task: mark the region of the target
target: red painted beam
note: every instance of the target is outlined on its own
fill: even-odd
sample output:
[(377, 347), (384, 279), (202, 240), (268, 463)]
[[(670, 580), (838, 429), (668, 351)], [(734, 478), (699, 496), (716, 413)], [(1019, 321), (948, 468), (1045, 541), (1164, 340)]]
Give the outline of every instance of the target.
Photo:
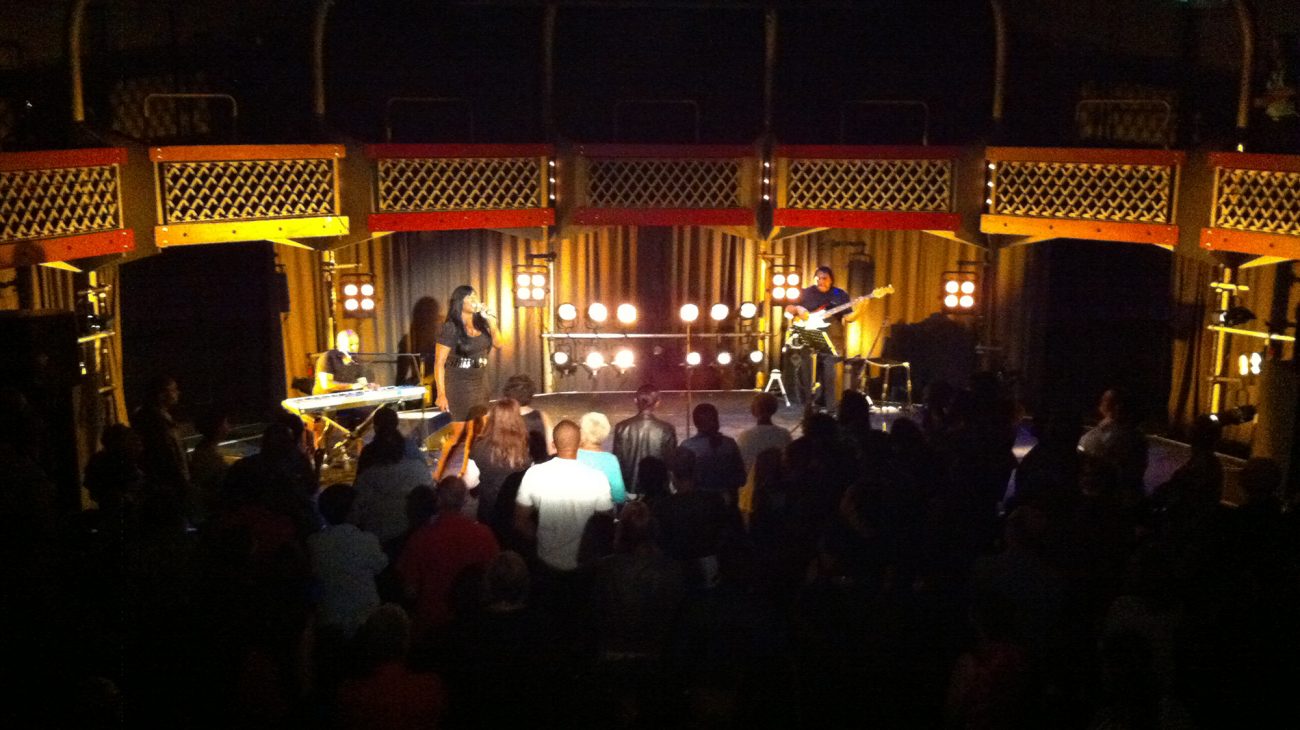
[(703, 209), (647, 208), (643, 209), (615, 208), (595, 208), (583, 207), (574, 210), (571, 220), (574, 225), (626, 225), (671, 226), (711, 225), (744, 226), (755, 224), (754, 210), (747, 208)]
[(0, 153), (0, 171), (12, 171), (104, 166), (116, 164), (125, 164), (128, 156), (127, 150), (123, 148), (96, 148), (90, 149), (55, 150), (45, 151)]
[(847, 210), (818, 210), (781, 208), (774, 211), (773, 224), (784, 227), (813, 227), (876, 230), (937, 230), (956, 231), (960, 228), (961, 218), (957, 213), (936, 212), (851, 211)]
[(372, 231), (425, 231), (505, 228), (523, 228), (555, 225), (555, 211), (549, 207), (517, 210), (380, 213), (368, 215), (368, 228)]
[(985, 157), (988, 162), (1051, 162), (1093, 164), (1127, 164), (1169, 166), (1179, 166), (1185, 162), (1186, 152), (1170, 150), (1071, 148), (998, 147), (986, 148)]
[(1208, 155), (1211, 166), (1232, 169), (1288, 172), (1300, 172), (1300, 155), (1257, 154), (1252, 153), (1219, 152)]
[(309, 144), (287, 145), (228, 145), (206, 146), (174, 146), (150, 148), (150, 159), (154, 162), (248, 161), (271, 160), (316, 159), (341, 158), (346, 157), (346, 148), (342, 145), (313, 145)]
[(576, 155), (589, 158), (623, 158), (680, 159), (684, 160), (718, 158), (757, 158), (758, 150), (751, 146), (723, 145), (652, 145), (588, 144), (575, 147)]
[(878, 160), (955, 159), (960, 155), (961, 148), (953, 146), (861, 146), (839, 145), (781, 145), (774, 148), (774, 154), (777, 158), (798, 159), (845, 159)]
[(130, 251), (135, 248), (134, 233), (128, 228), (119, 230), (0, 244), (0, 268), (11, 268), (64, 261)]
[(367, 157), (375, 159), (501, 158), (534, 157), (554, 157), (556, 152), (554, 146), (541, 144), (372, 144), (364, 146)]

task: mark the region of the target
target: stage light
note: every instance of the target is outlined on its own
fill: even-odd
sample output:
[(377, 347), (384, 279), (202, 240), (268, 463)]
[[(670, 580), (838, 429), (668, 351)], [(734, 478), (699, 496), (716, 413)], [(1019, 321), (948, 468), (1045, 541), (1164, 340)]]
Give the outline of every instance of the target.
[(514, 265), (515, 299), (516, 306), (528, 307), (545, 306), (548, 291), (549, 271), (546, 265), (541, 264)]
[(719, 322), (725, 320), (730, 313), (730, 307), (724, 303), (714, 303), (710, 309), (710, 318), (714, 321)]
[(719, 365), (726, 366), (731, 365), (733, 358), (731, 353), (727, 351), (719, 351), (716, 356), (716, 360)]
[(686, 354), (685, 361), (688, 366), (697, 366), (703, 361), (700, 353), (696, 351), (691, 351)]
[(614, 366), (622, 373), (627, 371), (635, 366), (635, 354), (631, 349), (623, 348), (616, 352), (613, 362)]
[(748, 356), (750, 362), (757, 365), (763, 361), (764, 353), (759, 349), (753, 349)]
[(624, 303), (619, 305), (616, 311), (616, 315), (619, 322), (625, 325), (630, 325), (636, 322), (638, 313), (635, 305), (628, 303)]
[(977, 298), (978, 286), (977, 273), (973, 271), (949, 271), (943, 273), (941, 278), (942, 300), (942, 307), (945, 312), (959, 314), (974, 314), (978, 303)]
[(746, 320), (750, 320), (757, 316), (758, 312), (758, 305), (751, 301), (744, 301), (740, 306), (738, 312), (741, 319)]
[(772, 283), (774, 287), (784, 287), (786, 280), (786, 275), (779, 273), (772, 275)]
[(578, 315), (578, 310), (574, 304), (565, 302), (559, 305), (557, 309), (557, 316), (562, 322), (571, 323), (577, 319)]
[(682, 321), (689, 324), (695, 322), (698, 318), (700, 313), (698, 306), (692, 303), (688, 303), (681, 306), (679, 314)]
[(573, 362), (572, 356), (569, 352), (562, 350), (555, 350), (551, 356), (551, 361), (557, 371), (562, 375), (566, 376), (572, 374), (577, 368), (577, 364)]
[(587, 312), (588, 319), (597, 324), (605, 322), (608, 316), (608, 308), (602, 303), (596, 302), (589, 305)]
[(1252, 375), (1257, 375), (1261, 374), (1261, 370), (1263, 358), (1261, 353), (1257, 352), (1250, 354), (1250, 371)]
[(787, 277), (787, 284), (792, 287), (797, 287), (800, 281), (800, 277), (798, 273), (790, 273)]
[(557, 350), (552, 355), (552, 363), (560, 367), (566, 365), (571, 361), (568, 352)]
[(376, 290), (373, 273), (346, 273), (339, 276), (340, 290), (343, 295), (342, 306), (347, 316), (357, 318), (373, 318), (377, 303), (375, 298)]
[(584, 360), (586, 367), (594, 372), (605, 366), (606, 362), (604, 354), (597, 350), (593, 350), (588, 352)]

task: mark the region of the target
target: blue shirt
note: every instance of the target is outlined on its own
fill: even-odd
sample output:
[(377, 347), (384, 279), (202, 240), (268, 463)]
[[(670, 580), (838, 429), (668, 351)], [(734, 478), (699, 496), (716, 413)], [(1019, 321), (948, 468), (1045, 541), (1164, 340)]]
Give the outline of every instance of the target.
[(579, 449), (577, 453), (577, 461), (597, 469), (603, 473), (609, 481), (612, 501), (618, 505), (626, 501), (626, 492), (619, 461), (612, 453)]

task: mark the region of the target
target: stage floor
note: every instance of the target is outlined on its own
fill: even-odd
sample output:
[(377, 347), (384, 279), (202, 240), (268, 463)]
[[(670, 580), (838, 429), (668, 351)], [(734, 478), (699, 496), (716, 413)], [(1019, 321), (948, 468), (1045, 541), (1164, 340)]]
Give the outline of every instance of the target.
[[(733, 437), (755, 423), (749, 409), (755, 390), (730, 390), (726, 391), (664, 391), (656, 415), (676, 426), (679, 440), (695, 430), (689, 423), (689, 411), (697, 404), (707, 402), (718, 406), (722, 432)], [(602, 391), (598, 392), (567, 392), (542, 394), (535, 397), (532, 405), (544, 411), (555, 421), (564, 419), (579, 420), (585, 412), (600, 411), (614, 424), (635, 414), (634, 392), (628, 391)], [(1144, 482), (1149, 490), (1166, 481), (1188, 457), (1189, 450), (1186, 444), (1153, 435), (1149, 442), (1149, 463)], [(240, 431), (251, 435), (223, 443), (223, 452), (232, 460), (256, 452), (261, 429), (251, 426)], [(786, 406), (783, 399), (772, 421), (795, 432), (804, 412), (798, 404)], [(1224, 498), (1235, 502), (1235, 474), (1245, 462), (1232, 457), (1220, 455), (1227, 477)], [(884, 407), (875, 409), (876, 428), (885, 428), (897, 418), (906, 417), (911, 411), (907, 408)], [(354, 476), (349, 466), (338, 468), (326, 468), (321, 475), (323, 484), (350, 482)], [(1026, 426), (1018, 431), (1015, 455), (1021, 459), (1036, 442)], [(612, 436), (604, 445), (610, 449)]]

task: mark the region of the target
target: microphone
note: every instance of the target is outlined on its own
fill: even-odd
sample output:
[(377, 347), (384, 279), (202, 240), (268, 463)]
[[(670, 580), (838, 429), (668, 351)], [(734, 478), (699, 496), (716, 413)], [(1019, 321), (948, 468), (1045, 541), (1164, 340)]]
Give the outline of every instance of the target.
[(491, 319), (497, 319), (496, 315), (486, 309), (482, 303), (476, 304), (474, 309), (475, 313)]

